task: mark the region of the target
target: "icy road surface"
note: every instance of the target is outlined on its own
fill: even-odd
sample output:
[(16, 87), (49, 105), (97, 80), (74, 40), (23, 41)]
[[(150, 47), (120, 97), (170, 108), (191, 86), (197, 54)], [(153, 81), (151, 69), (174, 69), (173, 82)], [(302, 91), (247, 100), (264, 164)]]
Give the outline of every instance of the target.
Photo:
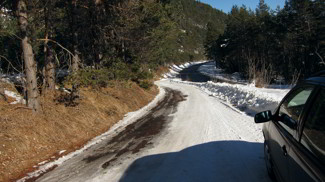
[(169, 125), (168, 132), (165, 136), (159, 139), (155, 147), (147, 151), (146, 155), (134, 161), (124, 173), (120, 181), (207, 181), (268, 181), (268, 179), (263, 158), (263, 138), (260, 127), (253, 122), (253, 118), (243, 114), (223, 104), (217, 99), (208, 95), (192, 86), (166, 81), (161, 81), (158, 85), (178, 90), (188, 96), (186, 101), (180, 103), (178, 110), (174, 115), (173, 121)]
[[(216, 97), (212, 97), (195, 86), (166, 80), (156, 82), (161, 88), (167, 88), (165, 95), (169, 96), (170, 92), (182, 97), (177, 104), (168, 104), (171, 100), (167, 99), (166, 104), (161, 106), (169, 109), (154, 108), (150, 116), (158, 118), (167, 113), (169, 117), (165, 117), (163, 129), (147, 138), (145, 143), (138, 141), (142, 138), (138, 135), (137, 127), (130, 127), (136, 132), (131, 140), (123, 145), (136, 144), (135, 146), (115, 154), (114, 159), (109, 152), (114, 153), (115, 148), (110, 149), (108, 146), (119, 142), (108, 144), (108, 139), (104, 140), (92, 147), (78, 154), (41, 177), (36, 181), (102, 181), (106, 182), (125, 181), (139, 182), (148, 181), (174, 182), (185, 181), (239, 181), (258, 182), (269, 181), (265, 167), (263, 155), (263, 138), (260, 125), (256, 125), (251, 117), (219, 101)], [(126, 135), (122, 135), (118, 138), (131, 138)], [(88, 161), (84, 159), (93, 159), (94, 161)]]

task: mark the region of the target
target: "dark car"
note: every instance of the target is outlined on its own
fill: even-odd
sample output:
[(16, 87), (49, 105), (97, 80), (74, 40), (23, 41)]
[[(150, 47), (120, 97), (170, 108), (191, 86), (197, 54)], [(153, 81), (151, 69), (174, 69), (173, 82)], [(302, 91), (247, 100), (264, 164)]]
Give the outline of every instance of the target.
[(255, 115), (255, 123), (265, 123), (263, 126), (263, 134), (265, 139), (264, 146), (264, 152), (267, 170), (271, 178), (275, 178), (279, 181), (294, 182), (325, 181), (325, 71), (317, 75), (302, 82), (297, 85), (287, 94), (273, 113), (270, 111), (265, 111)]

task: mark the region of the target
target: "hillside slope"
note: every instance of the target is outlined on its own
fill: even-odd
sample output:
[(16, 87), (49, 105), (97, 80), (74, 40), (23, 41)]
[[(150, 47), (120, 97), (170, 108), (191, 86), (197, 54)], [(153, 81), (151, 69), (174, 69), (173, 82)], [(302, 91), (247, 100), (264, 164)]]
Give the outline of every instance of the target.
[(207, 27), (210, 23), (213, 27), (217, 27), (218, 34), (222, 34), (225, 29), (225, 23), (227, 15), (221, 11), (213, 8), (209, 5), (193, 0), (181, 0), (180, 2), (182, 6), (182, 11), (183, 17), (179, 23), (182, 30), (182, 33), (180, 37), (180, 41), (182, 46), (183, 46), (182, 50), (191, 57), (195, 60), (199, 60), (205, 58), (204, 46), (206, 39), (208, 29)]

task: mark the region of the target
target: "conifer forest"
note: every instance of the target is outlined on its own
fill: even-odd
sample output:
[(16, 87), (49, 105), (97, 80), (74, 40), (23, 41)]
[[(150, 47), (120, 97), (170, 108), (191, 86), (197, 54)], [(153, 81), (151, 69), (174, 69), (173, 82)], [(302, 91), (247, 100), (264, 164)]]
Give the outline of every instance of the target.
[(146, 80), (152, 78), (154, 72), (160, 66), (166, 66), (171, 63), (179, 63), (200, 60), (214, 60), (218, 66), (231, 73), (238, 72), (245, 78), (249, 80), (257, 80), (265, 85), (282, 79), (287, 83), (293, 83), (316, 72), (324, 69), (325, 41), (325, 17), (324, 0), (287, 0), (283, 9), (271, 10), (266, 3), (262, 0), (254, 10), (244, 7), (234, 6), (228, 14), (195, 0), (87, 0), (83, 1), (73, 0), (2, 0), (0, 4), (1, 11), (0, 22), (0, 60), (1, 73), (20, 73), (24, 75), (26, 82), (24, 86), (27, 91), (28, 105), (36, 111), (40, 109), (38, 98), (40, 94), (45, 94), (47, 90), (55, 90), (55, 85), (63, 84), (62, 79), (58, 79), (59, 74), (70, 73), (63, 80), (77, 87), (84, 86), (104, 87), (111, 80), (131, 80), (144, 87), (151, 85)]

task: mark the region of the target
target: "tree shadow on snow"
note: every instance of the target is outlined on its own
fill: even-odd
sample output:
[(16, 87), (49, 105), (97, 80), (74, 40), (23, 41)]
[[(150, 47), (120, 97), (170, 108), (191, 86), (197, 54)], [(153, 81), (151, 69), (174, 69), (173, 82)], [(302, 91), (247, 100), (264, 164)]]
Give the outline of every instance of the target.
[(178, 77), (180, 78), (184, 81), (199, 82), (206, 82), (211, 80), (210, 77), (206, 76), (202, 74), (198, 71), (199, 67), (205, 63), (200, 63), (202, 64), (193, 65), (180, 71)]
[(177, 152), (153, 155), (142, 157), (133, 162), (126, 171), (120, 180), (120, 182), (139, 182), (146, 181), (165, 182), (200, 181), (213, 181), (218, 182), (229, 181), (244, 181), (255, 182), (270, 181), (267, 175), (263, 155), (263, 143), (253, 143), (242, 141), (219, 141), (217, 142), (212, 142), (189, 147), (181, 151)]

